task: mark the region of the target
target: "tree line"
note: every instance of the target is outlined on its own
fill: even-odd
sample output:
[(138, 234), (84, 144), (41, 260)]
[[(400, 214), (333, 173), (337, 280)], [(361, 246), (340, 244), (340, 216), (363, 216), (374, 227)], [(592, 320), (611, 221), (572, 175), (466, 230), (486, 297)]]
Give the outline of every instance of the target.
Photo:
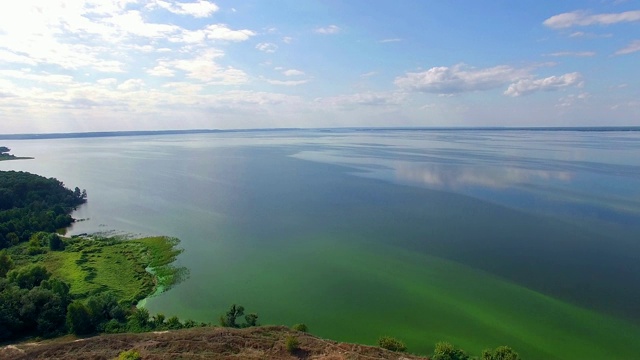
[(20, 242), (27, 242), (34, 233), (42, 231), (52, 233), (59, 229), (67, 227), (73, 222), (71, 212), (78, 206), (86, 202), (87, 196), (86, 190), (81, 190), (77, 187), (73, 190), (67, 189), (62, 182), (54, 178), (47, 178), (26, 172), (6, 171), (0, 171), (0, 249), (7, 248)]

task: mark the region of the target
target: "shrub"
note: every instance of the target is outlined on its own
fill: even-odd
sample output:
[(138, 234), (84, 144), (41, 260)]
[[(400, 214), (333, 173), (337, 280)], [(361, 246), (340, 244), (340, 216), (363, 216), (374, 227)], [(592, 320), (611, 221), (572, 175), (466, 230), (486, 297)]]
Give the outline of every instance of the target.
[(299, 346), (300, 344), (298, 339), (294, 336), (288, 336), (285, 341), (285, 346), (287, 351), (292, 354), (298, 350), (299, 350)]
[(406, 351), (406, 347), (404, 343), (397, 339), (389, 336), (384, 336), (378, 339), (378, 346), (384, 349), (385, 349), (398, 352), (402, 352)]
[(482, 360), (520, 360), (519, 354), (514, 351), (514, 350), (507, 346), (500, 346), (493, 350), (489, 349), (483, 351), (482, 356)]
[(436, 344), (432, 360), (468, 360), (469, 357), (463, 350), (455, 348), (452, 344), (445, 342), (440, 342)]
[(130, 350), (122, 352), (118, 355), (118, 360), (141, 360), (142, 358), (140, 354), (137, 350)]
[(91, 317), (89, 308), (79, 301), (77, 300), (72, 303), (68, 305), (66, 317), (67, 325), (70, 331), (78, 335), (82, 335), (87, 334), (94, 331), (91, 321)]
[(298, 324), (296, 324), (292, 326), (292, 329), (296, 331), (304, 332), (308, 332), (308, 328), (306, 324), (302, 323)]

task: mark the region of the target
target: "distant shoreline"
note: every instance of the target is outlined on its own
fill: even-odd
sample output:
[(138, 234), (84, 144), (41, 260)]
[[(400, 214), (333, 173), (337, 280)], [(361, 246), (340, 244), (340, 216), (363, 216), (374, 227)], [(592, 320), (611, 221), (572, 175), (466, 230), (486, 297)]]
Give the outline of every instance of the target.
[(34, 159), (34, 157), (20, 157), (12, 156), (8, 157), (0, 156), (0, 161), (4, 161), (19, 160), (23, 160)]
[(599, 132), (619, 132), (640, 131), (640, 126), (622, 126), (618, 127), (370, 127), (320, 128), (271, 128), (249, 129), (231, 129), (227, 130), (215, 129), (168, 130), (123, 131), (89, 132), (27, 134), (0, 134), (0, 140), (22, 140), (45, 139), (80, 138), (139, 136), (162, 135), (200, 134), (221, 133), (250, 133), (295, 131), (318, 132), (366, 132), (389, 131), (428, 131), (432, 132), (443, 131), (546, 131)]

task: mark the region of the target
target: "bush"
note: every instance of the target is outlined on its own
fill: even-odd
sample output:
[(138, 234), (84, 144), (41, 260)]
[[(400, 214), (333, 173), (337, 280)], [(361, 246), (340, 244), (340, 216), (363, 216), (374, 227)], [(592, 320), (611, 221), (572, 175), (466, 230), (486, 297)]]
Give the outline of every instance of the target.
[(296, 324), (292, 326), (292, 329), (296, 331), (304, 332), (308, 332), (308, 328), (306, 324), (302, 323), (298, 324)]
[(118, 360), (141, 360), (142, 358), (140, 354), (137, 350), (130, 350), (122, 352), (118, 355)]
[(385, 349), (397, 352), (402, 352), (406, 351), (406, 347), (404, 343), (399, 340), (389, 336), (384, 336), (378, 339), (378, 346), (384, 349)]
[(70, 331), (78, 335), (82, 335), (90, 333), (94, 331), (94, 327), (92, 325), (90, 312), (87, 306), (77, 300), (67, 306), (66, 321)]
[(468, 360), (469, 356), (461, 349), (456, 349), (452, 344), (445, 342), (440, 342), (436, 344), (432, 360)]
[(489, 349), (483, 351), (482, 356), (482, 360), (520, 360), (519, 354), (514, 351), (514, 350), (507, 346), (500, 346), (493, 350)]
[(299, 341), (296, 337), (292, 336), (288, 336), (285, 341), (285, 346), (287, 351), (292, 354), (298, 350), (299, 350), (299, 345), (300, 345)]

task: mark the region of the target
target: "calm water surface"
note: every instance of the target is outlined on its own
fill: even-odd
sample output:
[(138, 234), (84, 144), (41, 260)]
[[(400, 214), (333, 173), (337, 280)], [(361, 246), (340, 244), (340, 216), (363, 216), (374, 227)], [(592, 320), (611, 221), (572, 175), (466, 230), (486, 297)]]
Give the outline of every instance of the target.
[(232, 302), (242, 304), (250, 311), (258, 311), (262, 323), (291, 324), (304, 321), (315, 334), (342, 340), (374, 343), (379, 335), (392, 335), (404, 339), (412, 351), (427, 352), (436, 341), (449, 340), (477, 353), (483, 348), (508, 343), (532, 358), (566, 358), (568, 354), (612, 354), (620, 346), (638, 352), (640, 314), (640, 132), (505, 131), (388, 131), (294, 131), (72, 139), (4, 141), (16, 155), (35, 156), (36, 160), (1, 162), (0, 170), (23, 170), (62, 180), (68, 186), (86, 188), (90, 199), (73, 217), (90, 219), (76, 224), (70, 234), (101, 231), (167, 235), (181, 238), (184, 251), (177, 262), (190, 270), (190, 277), (173, 289), (145, 302), (150, 311), (213, 323)]

